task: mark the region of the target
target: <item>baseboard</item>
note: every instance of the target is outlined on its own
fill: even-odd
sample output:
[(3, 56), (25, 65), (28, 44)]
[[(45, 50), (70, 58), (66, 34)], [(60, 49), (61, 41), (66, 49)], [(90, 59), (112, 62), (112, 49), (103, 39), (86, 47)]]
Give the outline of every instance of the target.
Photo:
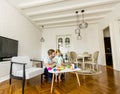
[(0, 83), (5, 81), (9, 79), (9, 75), (5, 75), (7, 76), (0, 77)]

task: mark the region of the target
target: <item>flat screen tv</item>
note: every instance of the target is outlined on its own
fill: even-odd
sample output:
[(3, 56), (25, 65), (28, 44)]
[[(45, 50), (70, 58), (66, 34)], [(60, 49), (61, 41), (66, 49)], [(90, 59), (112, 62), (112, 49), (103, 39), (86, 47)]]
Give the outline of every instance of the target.
[(18, 52), (18, 41), (16, 40), (12, 40), (14, 39), (7, 38), (0, 36), (0, 61), (1, 61), (5, 58), (10, 58), (14, 56), (17, 56)]

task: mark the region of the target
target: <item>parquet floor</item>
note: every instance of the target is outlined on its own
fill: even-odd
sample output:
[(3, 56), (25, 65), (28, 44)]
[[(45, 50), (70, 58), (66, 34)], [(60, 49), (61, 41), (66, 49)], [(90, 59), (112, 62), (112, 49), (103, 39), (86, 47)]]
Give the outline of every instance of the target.
[[(98, 75), (88, 75), (90, 76), (84, 75), (79, 75), (80, 80), (81, 84), (81, 86), (79, 87), (77, 82), (75, 74), (71, 73), (67, 73), (66, 79), (59, 84), (60, 83), (55, 83), (54, 86), (53, 94), (120, 94), (120, 72), (118, 71), (112, 70), (114, 69), (103, 67), (102, 65), (101, 70), (102, 68), (102, 73)], [(41, 85), (39, 78), (41, 77), (35, 77), (37, 78), (30, 79), (25, 89), (25, 94), (50, 94), (50, 86), (51, 86), (48, 82), (44, 81)], [(12, 94), (21, 94), (21, 82), (17, 80), (14, 80), (12, 84)], [(0, 83), (0, 94), (10, 94), (8, 93), (9, 89), (9, 86), (8, 81), (4, 81), (6, 82)]]

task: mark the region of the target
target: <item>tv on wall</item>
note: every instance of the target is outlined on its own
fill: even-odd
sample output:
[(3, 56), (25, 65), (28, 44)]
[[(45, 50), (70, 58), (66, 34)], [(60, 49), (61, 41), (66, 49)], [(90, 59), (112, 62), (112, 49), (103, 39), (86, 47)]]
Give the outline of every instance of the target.
[(10, 58), (14, 56), (17, 56), (18, 52), (18, 41), (13, 39), (7, 38), (0, 36), (0, 61), (1, 61), (5, 58)]

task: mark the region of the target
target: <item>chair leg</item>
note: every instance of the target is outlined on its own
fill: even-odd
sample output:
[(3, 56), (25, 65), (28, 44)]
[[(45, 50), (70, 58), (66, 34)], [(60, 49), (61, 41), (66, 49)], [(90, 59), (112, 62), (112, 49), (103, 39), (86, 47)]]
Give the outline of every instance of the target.
[(25, 84), (25, 79), (23, 79), (22, 88), (22, 94), (24, 94), (24, 90)]
[(9, 80), (9, 84), (11, 85), (11, 77)]
[(96, 69), (98, 72), (99, 67), (98, 69), (98, 64), (96, 64)]
[(93, 70), (95, 70), (94, 65), (93, 63), (92, 66)]
[(43, 74), (41, 74), (41, 84), (43, 81)]

